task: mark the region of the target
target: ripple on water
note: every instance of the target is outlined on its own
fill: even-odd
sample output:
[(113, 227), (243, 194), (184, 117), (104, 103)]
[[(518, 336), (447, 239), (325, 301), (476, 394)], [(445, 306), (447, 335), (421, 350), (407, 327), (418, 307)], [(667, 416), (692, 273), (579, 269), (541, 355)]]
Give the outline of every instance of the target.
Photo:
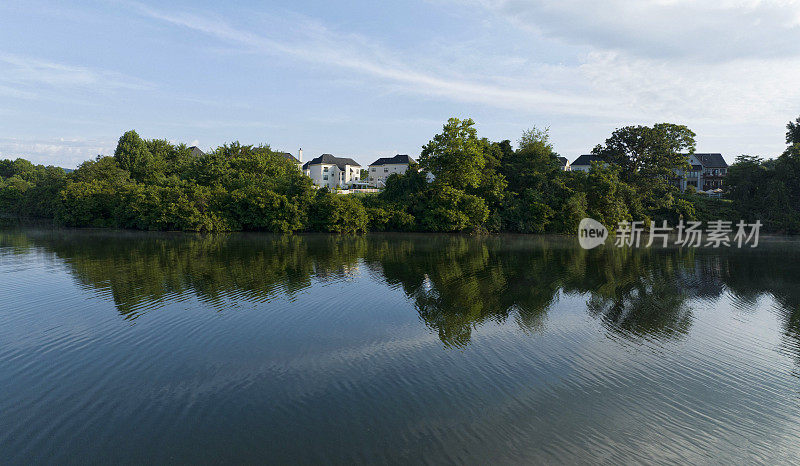
[(138, 462), (187, 461), (362, 462), (568, 463), (785, 462), (797, 457), (800, 425), (797, 386), (800, 355), (798, 260), (776, 270), (774, 260), (798, 258), (794, 243), (752, 255), (707, 251), (582, 251), (560, 239), (377, 236), (367, 238), (151, 235), (75, 232), (61, 234), (23, 233), (24, 247), (0, 245), (0, 381), (6, 390), (0, 400), (0, 449), (11, 462), (105, 460)]

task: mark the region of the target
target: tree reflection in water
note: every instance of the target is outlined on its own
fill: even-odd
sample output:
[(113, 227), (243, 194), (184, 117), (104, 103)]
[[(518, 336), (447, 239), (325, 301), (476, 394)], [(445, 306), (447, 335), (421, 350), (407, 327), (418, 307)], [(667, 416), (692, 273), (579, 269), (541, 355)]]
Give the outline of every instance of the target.
[(523, 331), (534, 332), (543, 326), (548, 312), (561, 295), (585, 296), (588, 314), (600, 320), (609, 331), (626, 338), (678, 339), (691, 328), (693, 308), (699, 302), (711, 302), (727, 291), (744, 311), (764, 294), (771, 294), (779, 304), (788, 345), (800, 345), (800, 243), (789, 241), (764, 242), (758, 249), (622, 249), (608, 247), (587, 251), (579, 248), (574, 238), (522, 236), (473, 237), (399, 234), (344, 237), (319, 235), (279, 236), (255, 234), (201, 235), (92, 231), (0, 231), (0, 244), (8, 254), (33, 248), (64, 264), (81, 285), (110, 295), (122, 317), (131, 320), (162, 303), (192, 295), (222, 312), (234, 301), (266, 301), (283, 294), (292, 298), (316, 281), (344, 279), (363, 269), (389, 286), (399, 286), (413, 303), (421, 319), (449, 347), (464, 347), (483, 323), (514, 321)]

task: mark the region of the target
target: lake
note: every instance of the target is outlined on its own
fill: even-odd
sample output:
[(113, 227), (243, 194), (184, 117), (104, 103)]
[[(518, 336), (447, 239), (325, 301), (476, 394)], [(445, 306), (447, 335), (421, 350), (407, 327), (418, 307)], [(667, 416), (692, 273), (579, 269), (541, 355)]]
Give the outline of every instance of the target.
[(800, 241), (763, 239), (756, 249), (579, 249), (576, 238), (524, 236), (473, 237), (399, 234), (347, 237), (304, 235), (285, 237), (257, 234), (201, 235), (128, 232), (0, 229), (0, 463), (170, 462), (351, 463), (573, 463), (794, 462), (800, 455)]

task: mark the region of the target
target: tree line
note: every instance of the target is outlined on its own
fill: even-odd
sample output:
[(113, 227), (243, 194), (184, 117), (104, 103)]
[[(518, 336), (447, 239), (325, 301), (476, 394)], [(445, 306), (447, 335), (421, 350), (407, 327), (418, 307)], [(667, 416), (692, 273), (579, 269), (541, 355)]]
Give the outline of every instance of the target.
[(603, 163), (594, 164), (589, 172), (564, 172), (546, 130), (533, 128), (523, 133), (514, 149), (510, 140), (495, 142), (478, 136), (473, 120), (452, 118), (422, 149), (418, 164), (404, 174), (388, 177), (384, 191), (374, 195), (338, 195), (325, 188), (317, 190), (292, 162), (266, 145), (226, 144), (202, 156), (195, 156), (185, 144), (174, 145), (163, 139), (144, 140), (134, 130), (122, 134), (113, 156), (98, 156), (69, 173), (58, 167), (35, 165), (25, 159), (0, 160), (0, 213), (5, 217), (45, 218), (63, 226), (188, 231), (241, 231), (358, 233), (372, 231), (574, 233), (581, 218), (591, 217), (612, 228), (621, 220), (668, 221), (673, 225), (679, 220), (760, 220), (770, 232), (800, 233), (800, 119), (787, 125), (787, 151), (772, 161), (743, 155), (728, 170), (725, 199), (713, 199), (691, 192), (680, 193), (675, 185), (675, 170), (688, 168), (686, 154), (695, 151), (695, 134), (686, 126), (667, 123), (619, 128), (592, 151)]

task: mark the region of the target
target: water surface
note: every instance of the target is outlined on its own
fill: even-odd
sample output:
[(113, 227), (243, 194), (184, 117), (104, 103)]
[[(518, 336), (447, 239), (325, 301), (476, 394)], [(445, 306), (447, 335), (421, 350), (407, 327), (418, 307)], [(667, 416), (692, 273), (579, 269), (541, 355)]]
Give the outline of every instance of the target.
[(769, 240), (754, 250), (680, 249), (634, 250), (609, 247), (584, 252), (573, 238), (510, 236), (483, 238), (425, 235), (370, 235), (366, 237), (172, 234), (44, 230), (0, 230), (0, 462), (174, 462), (369, 463), (672, 462), (791, 462), (800, 456), (800, 242)]

